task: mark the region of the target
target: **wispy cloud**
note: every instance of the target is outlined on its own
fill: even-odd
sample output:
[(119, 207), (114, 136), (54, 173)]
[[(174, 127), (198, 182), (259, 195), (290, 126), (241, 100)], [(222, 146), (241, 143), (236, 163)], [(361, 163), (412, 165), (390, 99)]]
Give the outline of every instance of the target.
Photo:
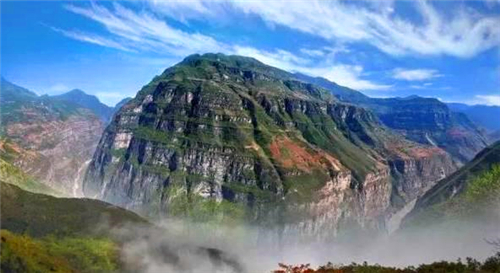
[(299, 73), (300, 72), (310, 75), (317, 76), (321, 76), (329, 80), (341, 85), (349, 87), (353, 89), (364, 91), (370, 91), (374, 90), (385, 91), (392, 90), (393, 86), (391, 85), (381, 84), (371, 81), (363, 79), (364, 71), (363, 67), (358, 65), (335, 65), (331, 66), (312, 68), (305, 68), (299, 69)]
[(306, 55), (313, 57), (321, 57), (325, 55), (325, 52), (323, 50), (317, 49), (311, 49), (303, 48), (299, 50), (301, 51), (300, 52)]
[(496, 15), (489, 15), (458, 3), (453, 10), (446, 13), (439, 13), (433, 4), (423, 0), (408, 4), (413, 6), (416, 14), (421, 20), (410, 21), (395, 12), (396, 8), (393, 1), (375, 1), (362, 4), (365, 2), (331, 1), (312, 0), (308, 1), (236, 1), (226, 2), (205, 0), (179, 1), (168, 1), (152, 0), (151, 4), (167, 16), (184, 20), (191, 18), (208, 18), (215, 21), (223, 13), (231, 13), (237, 10), (246, 14), (253, 14), (259, 16), (271, 25), (278, 24), (334, 42), (342, 41), (349, 42), (361, 42), (368, 43), (386, 53), (397, 56), (410, 54), (431, 55), (447, 55), (465, 58), (469, 58), (487, 50), (500, 46), (500, 17)]
[(136, 12), (115, 2), (112, 10), (98, 4), (94, 4), (89, 8), (71, 5), (65, 6), (69, 11), (84, 16), (97, 22), (104, 26), (113, 38), (108, 38), (92, 34), (86, 34), (76, 31), (58, 30), (69, 37), (79, 40), (128, 51), (132, 50), (137, 51), (146, 50), (160, 52), (168, 52), (174, 55), (185, 55), (200, 52), (210, 51), (217, 52), (223, 52), (227, 50), (223, 44), (219, 43), (211, 37), (197, 33), (190, 33), (177, 29), (158, 19), (151, 14), (144, 11), (140, 12)]
[(392, 76), (393, 78), (398, 80), (413, 81), (420, 81), (427, 80), (443, 76), (436, 70), (430, 69), (409, 69), (397, 68), (392, 71)]
[(98, 35), (91, 34), (85, 33), (78, 31), (73, 31), (63, 30), (58, 28), (52, 27), (52, 31), (53, 30), (73, 39), (94, 44), (101, 46), (127, 51), (134, 51), (134, 50), (120, 43), (103, 37)]
[(337, 54), (350, 52), (350, 51), (347, 47), (343, 45), (338, 45), (340, 46), (334, 46), (332, 47), (328, 46), (317, 49), (315, 48), (301, 48), (300, 51), (303, 54), (312, 57), (325, 57), (334, 58)]
[(475, 104), (479, 104), (492, 105), (500, 106), (500, 95), (477, 95), (475, 96), (476, 100), (474, 102)]
[[(166, 55), (183, 57), (193, 53), (220, 52), (230, 54), (235, 54), (253, 57), (269, 65), (291, 71), (295, 71), (317, 76), (325, 77), (342, 85), (361, 90), (388, 90), (390, 86), (377, 83), (364, 79), (363, 67), (358, 65), (348, 65), (331, 62), (335, 55), (341, 52), (348, 52), (344, 46), (324, 47), (317, 50), (311, 49), (303, 49), (301, 57), (286, 50), (276, 49), (271, 51), (245, 46), (220, 42), (213, 38), (199, 33), (190, 33), (173, 27), (146, 10), (136, 11), (114, 2), (113, 9), (94, 3), (90, 6), (86, 7), (72, 5), (66, 6), (69, 11), (88, 18), (101, 24), (107, 30), (107, 34), (91, 34), (73, 30), (52, 29), (63, 34), (68, 37), (81, 41), (126, 51), (135, 51), (139, 52), (148, 51), (157, 53), (162, 56)], [(207, 14), (218, 9), (205, 10), (202, 4), (193, 3), (194, 12)], [(324, 62), (313, 61), (314, 57), (324, 56)], [(177, 15), (178, 19), (187, 20), (185, 16), (181, 18)]]

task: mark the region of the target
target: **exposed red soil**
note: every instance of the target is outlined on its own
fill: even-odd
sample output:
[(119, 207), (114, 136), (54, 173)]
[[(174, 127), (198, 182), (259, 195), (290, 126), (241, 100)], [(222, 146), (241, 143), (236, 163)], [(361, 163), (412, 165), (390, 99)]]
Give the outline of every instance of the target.
[(309, 173), (316, 168), (332, 168), (336, 170), (340, 170), (341, 164), (337, 159), (321, 150), (306, 146), (306, 144), (294, 141), (287, 137), (283, 136), (275, 137), (269, 148), (272, 156), (282, 167), (291, 169), (295, 168), (304, 172)]

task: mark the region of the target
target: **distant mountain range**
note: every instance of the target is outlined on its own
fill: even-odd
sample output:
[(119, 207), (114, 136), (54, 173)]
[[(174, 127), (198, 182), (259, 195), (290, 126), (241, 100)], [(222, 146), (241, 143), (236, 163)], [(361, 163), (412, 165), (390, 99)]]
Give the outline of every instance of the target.
[(447, 103), (448, 107), (453, 111), (465, 114), (475, 123), (486, 130), (493, 142), (494, 140), (500, 140), (500, 106), (474, 105), (470, 105), (458, 103)]
[(114, 112), (114, 108), (101, 103), (97, 97), (92, 95), (86, 94), (83, 90), (75, 89), (61, 95), (51, 96), (51, 99), (58, 100), (63, 100), (67, 101), (72, 102), (82, 107), (89, 109), (100, 118), (104, 122), (108, 123), (111, 117)]
[(487, 146), (489, 140), (485, 133), (464, 114), (453, 111), (445, 104), (434, 98), (425, 98), (417, 96), (411, 96), (404, 98), (372, 98), (365, 95), (360, 92), (338, 85), (323, 78), (316, 77), (316, 78), (301, 74), (295, 74), (295, 76), (304, 81), (315, 83), (332, 92), (339, 100), (367, 108), (375, 112), (382, 122), (387, 126), (416, 142), (436, 146), (442, 148), (448, 152), (459, 162), (464, 163), (470, 160), (482, 149)]
[(51, 96), (52, 99), (69, 101), (74, 103), (82, 107), (89, 109), (96, 115), (101, 118), (102, 122), (108, 123), (112, 117), (115, 112), (122, 106), (132, 98), (126, 98), (122, 100), (113, 107), (108, 106), (104, 104), (94, 95), (90, 95), (79, 89), (75, 89), (61, 95)]

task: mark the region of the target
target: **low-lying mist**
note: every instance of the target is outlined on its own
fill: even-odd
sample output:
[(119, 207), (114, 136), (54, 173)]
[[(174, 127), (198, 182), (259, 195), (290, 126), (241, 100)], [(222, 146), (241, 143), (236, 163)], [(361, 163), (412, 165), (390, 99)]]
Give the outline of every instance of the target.
[(454, 261), (460, 258), (472, 257), (481, 260), (495, 253), (495, 248), (486, 241), (500, 238), (500, 222), (492, 220), (488, 223), (471, 221), (451, 221), (428, 227), (406, 229), (392, 234), (374, 234), (358, 232), (348, 233), (332, 241), (322, 241), (318, 239), (304, 237), (299, 234), (286, 233), (257, 226), (245, 225), (230, 225), (199, 223), (177, 219), (166, 219), (157, 223), (158, 228), (130, 226), (113, 231), (123, 242), (121, 255), (124, 265), (132, 272), (158, 273), (163, 272), (250, 272), (270, 272), (277, 268), (278, 263), (293, 264), (309, 263), (314, 266), (324, 265), (328, 262), (335, 264), (345, 264), (366, 262), (373, 264), (401, 267), (444, 260)]

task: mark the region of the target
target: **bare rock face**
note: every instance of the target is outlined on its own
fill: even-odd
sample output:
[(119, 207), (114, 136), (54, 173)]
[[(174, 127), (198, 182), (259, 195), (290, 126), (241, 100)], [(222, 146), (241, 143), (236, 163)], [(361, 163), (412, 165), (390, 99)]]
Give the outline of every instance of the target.
[(391, 132), (368, 110), (338, 101), (325, 89), (297, 80), (292, 74), (263, 64), (251, 58), (218, 54), (194, 55), (156, 77), (117, 113), (103, 135), (85, 176), (83, 189), (86, 196), (105, 200), (118, 205), (133, 209), (145, 215), (163, 215), (186, 216), (205, 221), (232, 221), (239, 219), (282, 227), (285, 232), (299, 232), (319, 238), (334, 235), (344, 223), (355, 223), (363, 228), (383, 229), (391, 216), (433, 184), (438, 179), (454, 170), (455, 166), (448, 154), (439, 148), (415, 143)]
[(42, 97), (2, 79), (2, 94), (1, 98), (2, 108), (2, 124), (1, 129), (3, 137), (2, 142), (10, 141), (9, 147), (16, 147), (7, 150), (3, 150), (1, 154), (4, 158), (41, 182), (64, 194), (72, 196), (82, 196), (81, 184), (87, 167), (91, 159), (104, 128), (104, 123), (89, 110), (62, 100), (54, 100), (46, 96)]
[(26, 157), (22, 155), (15, 160), (14, 164), (53, 188), (72, 196), (82, 196), (81, 185), (85, 171), (92, 157), (104, 127), (102, 122), (99, 119), (92, 117), (73, 116), (63, 121), (53, 121), (48, 123), (22, 124), (14, 124), (6, 128), (9, 135), (15, 138), (22, 136), (29, 145), (25, 148), (35, 153), (35, 157)]

